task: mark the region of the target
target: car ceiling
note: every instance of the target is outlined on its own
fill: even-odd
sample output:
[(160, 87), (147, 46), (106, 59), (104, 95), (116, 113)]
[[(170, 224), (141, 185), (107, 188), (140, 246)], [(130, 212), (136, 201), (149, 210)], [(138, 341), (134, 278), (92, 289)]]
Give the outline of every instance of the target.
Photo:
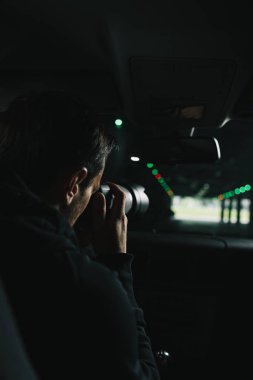
[[(119, 137), (123, 144), (135, 137), (144, 135), (154, 139), (158, 138), (169, 139), (175, 135), (189, 136), (193, 129), (196, 136), (216, 136), (221, 146), (222, 160), (215, 165), (187, 165), (161, 166), (165, 177), (174, 187), (175, 193), (216, 195), (251, 180), (249, 176), (250, 149), (253, 117), (251, 97), (244, 90), (253, 88), (251, 81), (253, 74), (253, 25), (251, 20), (250, 1), (244, 1), (234, 4), (217, 1), (157, 0), (120, 0), (95, 0), (91, 2), (59, 0), (28, 1), (8, 0), (0, 2), (0, 28), (2, 37), (0, 47), (0, 106), (3, 111), (13, 96), (34, 88), (42, 89), (50, 87), (71, 89), (88, 99), (104, 121), (109, 122), (120, 114), (127, 122), (123, 137)], [(202, 106), (204, 111), (201, 118), (185, 119), (175, 117), (175, 110), (188, 107)]]

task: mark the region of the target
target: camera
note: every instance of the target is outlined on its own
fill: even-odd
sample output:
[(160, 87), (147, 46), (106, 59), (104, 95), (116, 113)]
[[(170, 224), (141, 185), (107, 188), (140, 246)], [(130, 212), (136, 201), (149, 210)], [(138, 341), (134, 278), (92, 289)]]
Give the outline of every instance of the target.
[[(136, 184), (117, 184), (124, 192), (126, 196), (125, 203), (125, 213), (128, 217), (130, 219), (136, 218), (140, 216), (145, 213), (148, 209), (149, 205), (149, 199), (147, 195), (143, 186)], [(110, 188), (107, 184), (101, 184), (99, 191), (103, 193), (106, 199), (107, 209), (111, 209), (113, 202), (113, 195)]]
[[(149, 204), (149, 199), (147, 195), (143, 186), (135, 184), (117, 184), (124, 192), (126, 196), (125, 201), (125, 213), (127, 216), (129, 221), (132, 220), (135, 222), (137, 220), (148, 210)], [(90, 240), (90, 234), (92, 234), (92, 202), (90, 202), (83, 213), (79, 217), (74, 226), (74, 229), (76, 233), (80, 246), (88, 248), (87, 254), (91, 257), (97, 256), (92, 247)], [(103, 193), (105, 197), (106, 201), (106, 207), (108, 213), (113, 204), (114, 196), (111, 191), (109, 186), (106, 184), (101, 184), (98, 191)]]
[[(147, 195), (143, 186), (136, 184), (122, 184), (117, 184), (124, 192), (126, 196), (125, 203), (125, 213), (127, 216), (129, 221), (133, 220), (137, 220), (148, 210), (149, 204), (149, 199)], [(80, 217), (75, 225), (75, 230), (89, 230), (91, 224), (92, 218), (92, 214), (91, 201), (86, 209)], [(101, 184), (101, 185), (98, 191), (102, 192), (104, 195), (106, 200), (107, 212), (112, 206), (114, 197), (111, 191), (109, 186), (106, 184)]]

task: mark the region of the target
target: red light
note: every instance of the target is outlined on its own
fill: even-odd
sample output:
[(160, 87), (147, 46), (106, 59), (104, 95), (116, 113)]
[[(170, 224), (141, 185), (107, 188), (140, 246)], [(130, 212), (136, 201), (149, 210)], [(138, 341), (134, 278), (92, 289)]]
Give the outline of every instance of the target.
[(160, 179), (161, 178), (161, 174), (157, 173), (159, 174), (155, 175), (156, 180), (157, 179)]

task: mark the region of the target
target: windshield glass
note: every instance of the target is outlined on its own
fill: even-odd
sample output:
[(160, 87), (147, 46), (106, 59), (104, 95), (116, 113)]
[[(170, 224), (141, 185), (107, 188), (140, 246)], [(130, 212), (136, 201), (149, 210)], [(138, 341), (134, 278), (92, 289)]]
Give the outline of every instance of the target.
[(221, 152), (221, 159), (215, 164), (189, 164), (161, 165), (151, 162), (129, 162), (127, 177), (132, 181), (143, 184), (150, 199), (150, 206), (148, 212), (138, 221), (130, 222), (130, 229), (152, 229), (156, 231), (167, 232), (184, 231), (184, 232), (239, 236), (244, 237), (253, 237), (253, 232), (251, 219), (252, 209), (252, 180), (251, 163), (253, 159), (253, 124), (249, 122), (237, 122), (233, 121), (221, 128), (211, 131), (207, 129), (195, 132), (198, 136), (213, 136), (219, 141)]

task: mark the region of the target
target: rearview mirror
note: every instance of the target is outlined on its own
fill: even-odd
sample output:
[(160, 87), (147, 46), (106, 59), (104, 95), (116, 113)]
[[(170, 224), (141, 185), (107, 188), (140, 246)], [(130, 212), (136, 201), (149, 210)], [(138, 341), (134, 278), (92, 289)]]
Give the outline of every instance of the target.
[(195, 163), (213, 163), (219, 160), (221, 156), (219, 143), (214, 137), (180, 137), (178, 138), (164, 138), (144, 140), (135, 145), (133, 149), (131, 149), (131, 155), (141, 157), (148, 161), (154, 161), (163, 164), (175, 164), (182, 163), (180, 164)]

